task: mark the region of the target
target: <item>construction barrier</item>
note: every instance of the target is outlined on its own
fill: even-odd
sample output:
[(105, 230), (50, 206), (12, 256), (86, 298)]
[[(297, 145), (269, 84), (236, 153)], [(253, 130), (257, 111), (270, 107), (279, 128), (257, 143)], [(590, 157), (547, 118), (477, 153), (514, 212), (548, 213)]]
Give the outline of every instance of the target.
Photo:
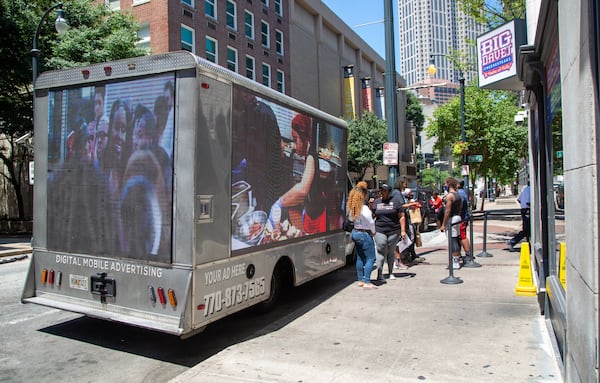
[(535, 285), (534, 287), (529, 247), (529, 243), (522, 243), (520, 249), (520, 263), (518, 283), (515, 289), (515, 294), (522, 296), (537, 296), (537, 291)]

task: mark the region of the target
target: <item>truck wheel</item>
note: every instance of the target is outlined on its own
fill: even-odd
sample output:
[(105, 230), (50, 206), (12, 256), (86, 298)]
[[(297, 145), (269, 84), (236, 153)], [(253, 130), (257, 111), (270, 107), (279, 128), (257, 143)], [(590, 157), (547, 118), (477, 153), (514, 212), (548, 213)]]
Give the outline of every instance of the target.
[(283, 277), (282, 266), (279, 264), (277, 264), (273, 273), (270, 286), (270, 292), (268, 300), (263, 301), (257, 305), (257, 309), (262, 312), (266, 312), (272, 310), (280, 296), (282, 291), (283, 285)]

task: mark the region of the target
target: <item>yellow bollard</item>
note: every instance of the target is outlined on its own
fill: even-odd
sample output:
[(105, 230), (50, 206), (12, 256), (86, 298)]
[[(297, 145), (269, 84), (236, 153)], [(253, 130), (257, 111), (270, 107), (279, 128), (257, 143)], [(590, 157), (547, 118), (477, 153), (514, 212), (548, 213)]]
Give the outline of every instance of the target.
[(566, 292), (566, 243), (560, 241), (559, 246), (559, 278), (560, 282), (565, 290)]
[(532, 274), (529, 247), (529, 243), (523, 243), (520, 248), (520, 261), (519, 280), (517, 285), (515, 289), (515, 294), (523, 296), (536, 296), (537, 292), (536, 288), (533, 283), (533, 278)]

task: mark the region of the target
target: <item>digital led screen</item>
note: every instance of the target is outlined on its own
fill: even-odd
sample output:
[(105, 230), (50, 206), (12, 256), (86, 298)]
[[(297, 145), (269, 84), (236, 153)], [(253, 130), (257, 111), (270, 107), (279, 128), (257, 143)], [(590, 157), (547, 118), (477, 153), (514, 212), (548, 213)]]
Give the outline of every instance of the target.
[(48, 94), (48, 181), (47, 198), (48, 210), (47, 241), (49, 250), (105, 256), (118, 256), (164, 262), (171, 262), (172, 222), (173, 148), (175, 127), (173, 110), (175, 77), (169, 74), (135, 80), (53, 90)]
[(346, 179), (346, 130), (310, 115), (301, 113), (238, 87), (234, 87), (232, 180), (232, 209), (231, 222), (233, 251), (263, 246), (272, 246), (276, 243), (341, 229), (343, 221)]

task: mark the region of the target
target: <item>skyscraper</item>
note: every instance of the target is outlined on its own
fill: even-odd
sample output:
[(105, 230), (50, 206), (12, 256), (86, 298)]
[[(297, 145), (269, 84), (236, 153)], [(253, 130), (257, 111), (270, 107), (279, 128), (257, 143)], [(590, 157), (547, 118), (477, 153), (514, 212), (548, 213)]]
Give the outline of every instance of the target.
[[(437, 102), (444, 102), (458, 92), (457, 86), (460, 73), (457, 66), (445, 56), (452, 55), (455, 51), (465, 56), (459, 60), (462, 64), (470, 64), (464, 74), (467, 84), (477, 76), (476, 65), (477, 55), (475, 45), (468, 42), (475, 41), (477, 36), (485, 31), (485, 26), (476, 23), (471, 18), (466, 16), (459, 10), (455, 0), (398, 0), (398, 9), (401, 75), (406, 78), (408, 86), (433, 82), (449, 82), (457, 85), (446, 88), (426, 88), (418, 93), (425, 95)], [(434, 55), (435, 64), (437, 69), (435, 80), (431, 79), (427, 71), (431, 55)]]

